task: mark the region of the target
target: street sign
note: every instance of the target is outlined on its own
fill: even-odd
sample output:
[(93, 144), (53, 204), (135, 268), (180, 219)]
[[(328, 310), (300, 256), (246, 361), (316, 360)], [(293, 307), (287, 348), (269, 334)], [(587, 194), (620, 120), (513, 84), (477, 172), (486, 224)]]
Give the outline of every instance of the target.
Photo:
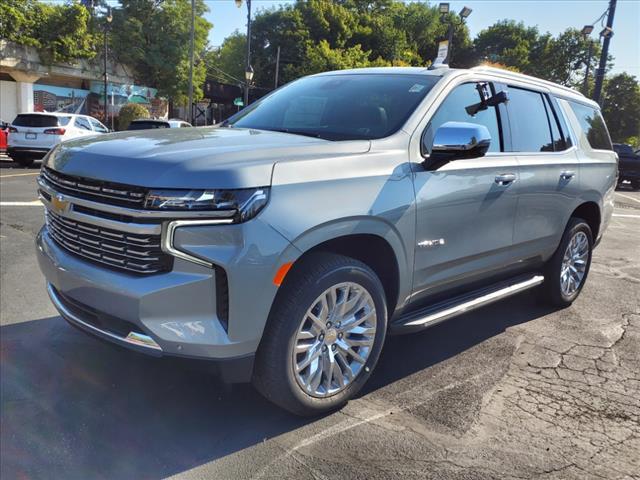
[(240, 107), (244, 106), (244, 103), (242, 98), (240, 97), (238, 97), (234, 99), (233, 104), (236, 106)]
[(438, 51), (437, 56), (433, 63), (434, 66), (438, 66), (443, 65), (445, 60), (446, 60), (449, 48), (449, 44), (448, 40), (444, 40), (439, 42)]

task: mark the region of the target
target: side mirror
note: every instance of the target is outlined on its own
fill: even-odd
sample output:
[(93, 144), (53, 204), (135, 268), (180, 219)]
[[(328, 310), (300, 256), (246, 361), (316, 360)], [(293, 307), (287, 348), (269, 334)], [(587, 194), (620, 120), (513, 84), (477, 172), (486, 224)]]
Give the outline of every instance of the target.
[[(437, 164), (441, 165), (453, 160), (477, 158), (485, 155), (491, 143), (491, 137), (489, 131), (484, 125), (462, 122), (455, 122), (451, 121), (445, 123), (438, 128), (435, 133), (432, 145), (423, 145), (423, 151), (430, 151), (428, 162), (430, 165)], [(428, 141), (427, 135), (422, 142)]]

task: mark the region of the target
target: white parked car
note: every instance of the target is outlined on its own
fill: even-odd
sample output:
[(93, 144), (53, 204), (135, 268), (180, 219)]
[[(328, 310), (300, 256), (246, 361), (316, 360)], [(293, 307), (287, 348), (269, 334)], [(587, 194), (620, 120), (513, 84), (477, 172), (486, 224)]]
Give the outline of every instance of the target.
[(10, 126), (7, 153), (13, 160), (23, 166), (30, 166), (35, 160), (43, 158), (49, 150), (63, 141), (74, 138), (99, 134), (108, 133), (109, 129), (96, 119), (90, 116), (64, 113), (45, 113), (34, 112), (18, 114)]

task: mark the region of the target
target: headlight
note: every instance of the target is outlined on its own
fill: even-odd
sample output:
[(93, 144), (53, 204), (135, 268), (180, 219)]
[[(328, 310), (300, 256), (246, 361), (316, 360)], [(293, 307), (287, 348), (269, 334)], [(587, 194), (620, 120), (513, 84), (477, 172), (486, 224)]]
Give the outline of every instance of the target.
[(151, 190), (146, 197), (145, 208), (149, 209), (183, 211), (188, 210), (199, 211), (226, 210), (239, 221), (246, 221), (258, 214), (261, 209), (265, 206), (268, 200), (269, 189), (264, 187), (259, 188), (226, 190)]

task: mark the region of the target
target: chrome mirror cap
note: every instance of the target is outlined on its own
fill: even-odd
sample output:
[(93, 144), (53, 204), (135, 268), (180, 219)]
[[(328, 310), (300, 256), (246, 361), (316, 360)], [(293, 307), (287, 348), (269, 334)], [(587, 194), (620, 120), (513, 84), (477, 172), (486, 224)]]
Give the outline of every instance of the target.
[(470, 158), (483, 156), (489, 148), (491, 141), (491, 137), (487, 128), (483, 125), (464, 122), (455, 122), (451, 121), (445, 123), (438, 128), (435, 133), (431, 154), (443, 154), (454, 157), (449, 159), (462, 158)]

